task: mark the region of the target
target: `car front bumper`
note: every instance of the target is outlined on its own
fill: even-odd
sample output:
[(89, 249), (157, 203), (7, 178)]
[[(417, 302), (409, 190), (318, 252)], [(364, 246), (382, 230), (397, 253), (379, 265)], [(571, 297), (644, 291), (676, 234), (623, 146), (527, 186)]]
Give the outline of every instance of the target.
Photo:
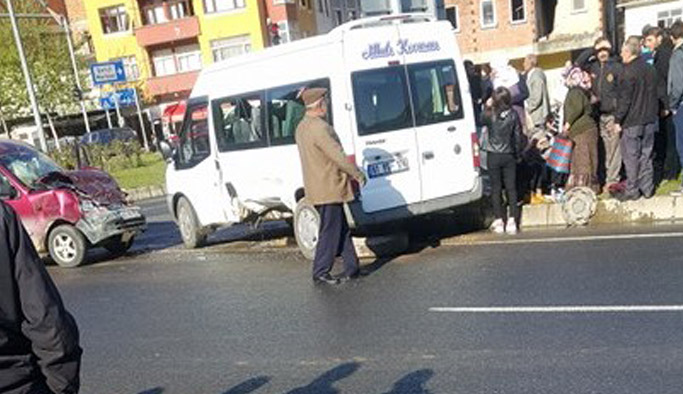
[(76, 227), (83, 233), (90, 243), (94, 245), (112, 237), (121, 235), (130, 238), (135, 236), (145, 230), (147, 225), (146, 219), (139, 207), (124, 206), (116, 209), (105, 208), (101, 207), (87, 213), (76, 223)]

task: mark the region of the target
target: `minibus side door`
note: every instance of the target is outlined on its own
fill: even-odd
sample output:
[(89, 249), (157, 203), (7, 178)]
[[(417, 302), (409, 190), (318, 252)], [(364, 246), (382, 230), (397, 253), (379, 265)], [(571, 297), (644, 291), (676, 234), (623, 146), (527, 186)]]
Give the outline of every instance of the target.
[(189, 101), (179, 138), (179, 142), (176, 154), (174, 171), (167, 172), (167, 182), (170, 190), (178, 191), (188, 198), (202, 226), (217, 225), (231, 222), (229, 204), (222, 189), (222, 175), (220, 165), (211, 143), (210, 134), (210, 111), (207, 99)]

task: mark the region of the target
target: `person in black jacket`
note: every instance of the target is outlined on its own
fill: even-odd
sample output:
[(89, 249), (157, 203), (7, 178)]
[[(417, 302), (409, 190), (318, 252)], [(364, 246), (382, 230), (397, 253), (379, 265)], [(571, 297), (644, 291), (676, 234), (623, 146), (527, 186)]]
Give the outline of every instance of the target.
[(655, 154), (654, 159), (655, 175), (657, 179), (674, 180), (678, 178), (678, 174), (680, 170), (678, 155), (675, 144), (675, 130), (669, 106), (667, 87), (670, 60), (673, 52), (673, 44), (666, 31), (658, 27), (651, 27), (647, 32), (645, 39), (645, 46), (651, 50), (654, 56), (654, 66), (657, 72), (657, 93), (659, 105), (659, 124), (660, 132), (657, 133), (655, 140)]
[(619, 183), (622, 164), (622, 158), (620, 146), (620, 137), (615, 128), (615, 119), (614, 114), (617, 108), (618, 88), (623, 68), (621, 64), (611, 56), (612, 46), (607, 38), (600, 38), (595, 42), (594, 49), (597, 61), (590, 63), (589, 69), (592, 79), (592, 94), (597, 100), (596, 106), (599, 117), (598, 122), (603, 151), (604, 174), (602, 176), (605, 186), (605, 190), (609, 190), (611, 186)]
[(653, 162), (652, 162), (655, 134), (658, 128), (657, 76), (654, 67), (648, 65), (640, 54), (640, 39), (636, 37), (629, 37), (622, 47), (621, 55), (624, 63), (624, 68), (620, 85), (620, 91), (616, 114), (617, 130), (622, 133), (621, 145), (623, 160), (627, 178), (625, 191), (616, 196), (621, 200), (634, 200), (639, 198), (641, 194), (648, 198), (652, 197), (655, 191)]
[(65, 310), (60, 295), (38, 256), (30, 239), (12, 208), (0, 202), (0, 291), (0, 394), (67, 394), (78, 393), (80, 384), (79, 378), (81, 351), (77, 326), (71, 315)]
[[(512, 107), (510, 91), (504, 87), (500, 87), (494, 90), (492, 97), (487, 101), (487, 107), (483, 115), (483, 123), (487, 130), (487, 136), (482, 147), (487, 153), (487, 166), (492, 188), (492, 201), (495, 218), (491, 228), (496, 233), (516, 234), (518, 230), (517, 219), (519, 215), (519, 207), (517, 203), (517, 189), (516, 180), (517, 162), (520, 157), (522, 140), (522, 131), (521, 122), (517, 113)], [(504, 182), (507, 195), (507, 203), (510, 211), (506, 214), (502, 199), (502, 188)], [(503, 221), (507, 215), (507, 222)]]

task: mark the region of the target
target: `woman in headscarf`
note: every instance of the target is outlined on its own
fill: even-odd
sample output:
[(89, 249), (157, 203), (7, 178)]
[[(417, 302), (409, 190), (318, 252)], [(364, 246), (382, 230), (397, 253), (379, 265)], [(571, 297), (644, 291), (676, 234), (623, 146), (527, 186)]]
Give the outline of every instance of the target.
[(574, 66), (567, 73), (565, 84), (569, 88), (564, 104), (564, 122), (563, 134), (571, 140), (574, 144), (572, 153), (570, 173), (566, 189), (569, 190), (575, 187), (588, 187), (598, 194), (599, 184), (597, 176), (598, 162), (598, 131), (597, 126), (592, 116), (592, 108), (590, 96), (591, 82), (591, 75), (579, 67)]

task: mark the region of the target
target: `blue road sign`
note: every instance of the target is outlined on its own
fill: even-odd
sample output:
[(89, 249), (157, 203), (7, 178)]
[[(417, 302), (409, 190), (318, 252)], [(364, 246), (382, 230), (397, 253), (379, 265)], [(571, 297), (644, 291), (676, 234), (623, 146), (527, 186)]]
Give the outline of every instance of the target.
[(118, 104), (121, 108), (135, 105), (135, 90), (132, 88), (127, 88), (112, 92), (108, 92), (107, 95), (100, 98), (100, 102), (102, 109), (108, 110), (112, 110), (116, 108), (116, 102), (118, 99)]
[(94, 84), (97, 85), (107, 84), (121, 82), (125, 82), (126, 78), (124, 66), (122, 61), (114, 61), (110, 62), (96, 63), (90, 66), (92, 76)]

